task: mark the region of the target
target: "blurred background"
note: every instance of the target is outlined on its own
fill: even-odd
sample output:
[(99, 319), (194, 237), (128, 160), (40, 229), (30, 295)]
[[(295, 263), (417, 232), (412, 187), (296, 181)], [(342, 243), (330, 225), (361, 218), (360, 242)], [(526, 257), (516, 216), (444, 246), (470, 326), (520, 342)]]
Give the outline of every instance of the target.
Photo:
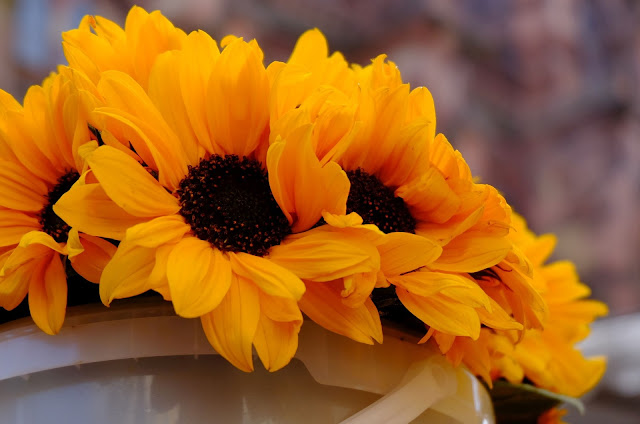
[[(342, 50), (348, 61), (363, 64), (382, 52), (398, 65), (406, 82), (428, 87), (434, 96), (439, 128), (463, 154), (476, 176), (497, 187), (537, 233), (554, 232), (560, 237), (554, 258), (574, 260), (583, 280), (593, 288), (593, 297), (608, 302), (612, 317), (595, 324), (593, 337), (584, 345), (586, 351), (610, 355), (610, 369), (599, 389), (589, 397), (589, 416), (570, 418), (574, 422), (640, 423), (640, 319), (636, 313), (640, 312), (640, 136), (640, 2), (629, 0), (395, 0), (140, 0), (135, 3), (149, 10), (159, 9), (177, 25), (187, 31), (202, 28), (218, 39), (229, 33), (258, 40), (268, 60), (286, 60), (299, 34), (316, 26), (327, 36), (331, 50)], [(0, 87), (21, 100), (29, 85), (40, 82), (57, 63), (64, 63), (59, 32), (75, 27), (85, 13), (98, 14), (123, 24), (132, 0), (0, 0)]]

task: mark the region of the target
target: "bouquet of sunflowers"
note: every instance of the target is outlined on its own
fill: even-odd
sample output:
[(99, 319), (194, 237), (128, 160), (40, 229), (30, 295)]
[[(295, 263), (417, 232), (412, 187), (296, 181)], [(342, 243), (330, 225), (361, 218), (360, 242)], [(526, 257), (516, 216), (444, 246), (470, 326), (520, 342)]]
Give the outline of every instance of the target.
[[(205, 335), (215, 350), (240, 370), (253, 371), (254, 351), (266, 369), (274, 371), (286, 366), (295, 353), (304, 315), (326, 329), (362, 343), (383, 343), (384, 326), (396, 324), (421, 332), (420, 342), (434, 346), (455, 366), (465, 366), (491, 388), (496, 406), (515, 390), (576, 397), (593, 388), (605, 372), (604, 358), (584, 358), (574, 345), (589, 334), (589, 323), (608, 312), (604, 304), (590, 299), (571, 262), (545, 263), (556, 243), (553, 235), (534, 235), (494, 187), (476, 182), (462, 156), (436, 128), (435, 106), (427, 88), (409, 89), (395, 65), (380, 54), (366, 67), (349, 64), (339, 52), (330, 54), (324, 36), (316, 29), (302, 34), (288, 61), (265, 64), (258, 42), (230, 36), (217, 42), (201, 30), (186, 34), (160, 14), (133, 7), (123, 28), (105, 18), (88, 16), (62, 39), (68, 66), (61, 66), (42, 83), (29, 89), (22, 104), (0, 90), (0, 306), (9, 311), (26, 302), (34, 323), (47, 334), (56, 334), (63, 325), (68, 298), (94, 282), (103, 304), (153, 291), (172, 303), (177, 316), (200, 319)], [(562, 414), (552, 403), (534, 413), (533, 422), (559, 422)]]

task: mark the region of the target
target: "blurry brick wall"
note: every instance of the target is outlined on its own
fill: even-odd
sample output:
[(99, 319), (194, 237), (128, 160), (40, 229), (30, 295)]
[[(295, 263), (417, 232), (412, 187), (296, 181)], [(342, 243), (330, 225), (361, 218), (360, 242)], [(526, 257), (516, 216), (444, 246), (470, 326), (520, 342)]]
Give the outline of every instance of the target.
[[(640, 63), (640, 2), (618, 0), (564, 1), (487, 0), (483, 1), (371, 0), (180, 0), (143, 0), (136, 3), (150, 10), (158, 8), (185, 30), (203, 28), (218, 38), (229, 33), (258, 39), (269, 60), (286, 59), (298, 35), (308, 28), (318, 27), (328, 36), (332, 50), (342, 50), (350, 61), (362, 63), (383, 52), (399, 65), (406, 81), (428, 87), (435, 97), (439, 128), (465, 156), (475, 174), (499, 188), (516, 210), (524, 214), (537, 232), (556, 232), (559, 236), (556, 258), (570, 258), (578, 264), (583, 280), (593, 287), (595, 297), (608, 301), (614, 315), (640, 310), (640, 231), (638, 223), (640, 196), (640, 136), (638, 82)], [(36, 0), (0, 0), (0, 53), (6, 65), (0, 68), (0, 87), (22, 98), (27, 85), (38, 82), (54, 66), (60, 55), (53, 51), (35, 66), (24, 63), (16, 53), (21, 47), (17, 7)], [(67, 19), (84, 8), (122, 23), (132, 2), (99, 0), (49, 0), (55, 13), (47, 15), (48, 35), (72, 25)]]

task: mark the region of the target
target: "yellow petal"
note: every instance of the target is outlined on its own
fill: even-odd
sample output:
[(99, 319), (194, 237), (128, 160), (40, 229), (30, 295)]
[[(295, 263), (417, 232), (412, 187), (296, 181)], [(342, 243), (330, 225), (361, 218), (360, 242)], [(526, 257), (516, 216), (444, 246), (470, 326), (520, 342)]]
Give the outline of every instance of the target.
[(191, 229), (189, 225), (185, 223), (183, 218), (178, 215), (171, 215), (169, 216), (162, 216), (134, 226), (130, 228), (126, 231), (126, 238), (129, 243), (144, 247), (153, 248), (157, 247), (163, 244), (177, 242)]
[(345, 172), (335, 163), (331, 162), (322, 167), (311, 145), (311, 135), (313, 128), (310, 124), (299, 128), (288, 135), (286, 141), (277, 141), (270, 146), (267, 156), (267, 162), (269, 173), (269, 182), (275, 197), (281, 208), (288, 216), (296, 219), (290, 219), (293, 232), (299, 232), (310, 228), (320, 220), (323, 211), (335, 214), (346, 214), (346, 203), (350, 186), (349, 180)]
[(66, 311), (67, 297), (67, 283), (65, 270), (59, 254), (51, 254), (49, 258), (41, 260), (34, 270), (29, 283), (29, 294), (28, 298), (30, 313), (36, 325), (46, 333), (52, 335), (58, 333), (64, 321)]
[(249, 155), (257, 149), (260, 143), (268, 142), (268, 135), (266, 131), (269, 118), (269, 84), (265, 68), (262, 63), (261, 54), (251, 43), (247, 43), (238, 38), (226, 46), (216, 61), (213, 67), (206, 94), (206, 99), (218, 99), (207, 104), (208, 120), (210, 131), (216, 136), (215, 143), (227, 154), (235, 154), (241, 157)]
[(204, 94), (206, 90), (213, 64), (220, 53), (215, 41), (203, 31), (194, 31), (188, 35), (188, 39), (181, 53), (179, 81), (185, 105), (190, 105), (186, 109), (191, 125), (201, 145), (211, 154), (221, 154), (225, 152), (216, 150), (217, 147), (214, 142), (215, 134), (211, 134), (208, 124), (207, 115), (207, 98)]
[(18, 246), (25, 248), (31, 245), (35, 244), (45, 246), (54, 251), (61, 254), (67, 254), (67, 250), (63, 244), (55, 241), (52, 236), (42, 231), (31, 231), (23, 236)]
[(180, 208), (178, 200), (166, 191), (141, 165), (130, 157), (110, 146), (100, 146), (87, 160), (96, 177), (109, 197), (122, 208), (132, 215), (142, 217), (154, 217), (176, 213)]
[(341, 280), (324, 283), (306, 282), (307, 290), (299, 303), (301, 309), (312, 320), (330, 331), (343, 335), (361, 343), (372, 344), (374, 340), (382, 344), (383, 334), (379, 314), (371, 299), (367, 299), (364, 303), (354, 308), (347, 306), (343, 303), (341, 293), (343, 285)]
[(427, 238), (413, 234), (400, 232), (386, 234), (383, 238), (381, 242), (377, 247), (381, 258), (381, 269), (385, 275), (389, 277), (406, 273), (428, 265), (438, 258), (442, 252), (442, 248), (435, 242)]
[[(32, 269), (27, 265), (16, 269), (10, 273), (8, 272), (0, 278), (0, 306), (8, 310), (11, 310), (17, 307), (24, 299), (27, 294), (29, 286), (29, 280)], [(1, 258), (4, 262), (11, 255), (12, 251), (11, 250), (3, 254)]]
[(84, 251), (79, 255), (70, 258), (73, 269), (84, 278), (94, 283), (99, 283), (102, 272), (115, 253), (117, 248), (111, 243), (101, 238), (92, 236), (85, 234), (81, 234), (80, 238)]
[(322, 33), (317, 29), (313, 29), (307, 31), (300, 36), (292, 53), (287, 63), (300, 64), (309, 67), (311, 67), (322, 59), (326, 59), (328, 55), (328, 45), (326, 40)]
[(217, 307), (227, 292), (231, 283), (231, 266), (228, 259), (218, 250), (212, 247), (210, 243), (194, 237), (185, 237), (177, 243), (167, 259), (167, 275), (171, 296), (176, 313), (181, 316), (188, 318), (198, 317), (204, 315)]
[(380, 266), (380, 258), (378, 252), (372, 243), (368, 240), (355, 234), (351, 234), (345, 231), (327, 231), (317, 228), (304, 233), (299, 237), (273, 247), (270, 252), (269, 259), (274, 263), (289, 270), (302, 279), (317, 281), (328, 281), (358, 273), (377, 271)]
[(511, 316), (496, 302), (493, 299), (489, 298), (491, 305), (490, 311), (485, 308), (477, 308), (476, 310), (483, 325), (500, 330), (522, 330), (523, 326), (519, 323)]
[(403, 199), (410, 209), (412, 214), (417, 220), (441, 224), (449, 220), (458, 210), (461, 204), (461, 199), (449, 186), (445, 178), (435, 167), (431, 166), (420, 177), (405, 185), (401, 186), (396, 190), (395, 194)]
[(476, 272), (492, 267), (502, 260), (509, 252), (511, 248), (511, 244), (506, 238), (500, 237), (487, 236), (469, 231), (454, 239), (444, 247), (442, 255), (432, 264), (432, 268), (443, 271), (458, 272), (465, 272), (469, 273)]
[(298, 335), (302, 323), (302, 319), (292, 322), (282, 322), (274, 321), (262, 314), (256, 330), (254, 341), (254, 345), (259, 356), (265, 368), (271, 372), (279, 370), (289, 363), (297, 350), (298, 344)]
[(230, 253), (231, 265), (234, 272), (252, 282), (264, 292), (270, 295), (288, 298), (299, 299), (304, 292), (305, 287), (301, 280), (289, 270), (283, 267), (278, 265), (269, 259), (264, 258), (240, 252), (241, 253)]
[(480, 320), (474, 308), (461, 304), (454, 300), (438, 294), (430, 297), (423, 297), (415, 295), (401, 287), (396, 287), (396, 292), (399, 299), (408, 310), (426, 324), (444, 333), (460, 336), (468, 336), (475, 340), (479, 337), (480, 331)]
[(67, 239), (66, 248), (65, 250), (68, 258), (72, 259), (85, 251), (80, 240), (80, 236), (78, 230), (72, 227), (69, 231)]
[(63, 195), (53, 207), (54, 212), (62, 219), (78, 231), (96, 236), (120, 240), (124, 237), (126, 229), (147, 220), (148, 218), (131, 215), (109, 198), (100, 184), (85, 184), (78, 181), (72, 188)]
[(260, 307), (258, 289), (251, 283), (241, 278), (234, 276), (227, 294), (218, 307), (209, 313), (201, 317), (202, 325), (207, 338), (215, 350), (240, 370), (248, 372), (253, 370), (252, 346), (260, 317)]
[(101, 299), (105, 305), (109, 305), (113, 299), (131, 297), (145, 292), (153, 288), (148, 281), (149, 276), (155, 265), (155, 249), (147, 248), (129, 244), (126, 239), (120, 243), (112, 259), (105, 267), (101, 277), (99, 290)]
[(197, 136), (193, 129), (189, 120), (188, 111), (193, 105), (186, 106), (184, 101), (180, 83), (179, 69), (182, 58), (177, 52), (172, 51), (164, 53), (157, 58), (149, 78), (149, 96), (175, 134), (179, 134), (189, 165), (196, 166), (204, 155), (204, 148), (198, 144)]
[(3, 266), (0, 270), (0, 277), (8, 276), (17, 271), (24, 266), (41, 258), (48, 255), (51, 251), (51, 249), (43, 244), (36, 243), (23, 247), (18, 246), (14, 249), (8, 251), (5, 255), (8, 255)]
[(479, 307), (484, 307), (490, 310), (491, 304), (487, 295), (472, 279), (460, 275), (435, 272), (426, 270), (395, 276), (387, 280), (393, 284), (407, 290), (411, 293), (421, 297), (426, 297), (444, 295), (454, 299), (454, 302), (461, 303), (474, 308)]
[(103, 75), (98, 87), (108, 106), (98, 108), (93, 112), (104, 119), (108, 130), (114, 133), (123, 144), (131, 143), (137, 152), (144, 160), (148, 164), (159, 171), (159, 179), (162, 184), (172, 190), (176, 189), (180, 180), (187, 174), (187, 161), (183, 146), (178, 137), (171, 129), (143, 89), (128, 75), (122, 72), (106, 71)]
[(333, 214), (325, 210), (322, 214), (323, 219), (330, 225), (337, 228), (341, 228), (354, 227), (362, 224), (363, 220), (357, 213), (353, 212), (346, 215), (339, 215)]

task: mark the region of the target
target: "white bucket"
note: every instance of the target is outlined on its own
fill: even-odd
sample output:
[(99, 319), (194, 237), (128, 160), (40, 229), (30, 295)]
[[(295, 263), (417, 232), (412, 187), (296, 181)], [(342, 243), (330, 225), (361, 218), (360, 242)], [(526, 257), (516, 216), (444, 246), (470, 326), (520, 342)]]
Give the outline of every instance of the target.
[(198, 320), (177, 317), (169, 304), (137, 299), (135, 303), (120, 304), (109, 309), (99, 306), (70, 307), (64, 327), (57, 336), (47, 336), (27, 319), (0, 325), (0, 422), (19, 424), (111, 424), (290, 423), (399, 424), (410, 423), (493, 424), (494, 420), (490, 397), (476, 378), (462, 368), (454, 369), (438, 353), (404, 340), (401, 333), (385, 333), (384, 344), (372, 346), (364, 345), (327, 331), (307, 320), (300, 334), (299, 348), (294, 360), (282, 370), (270, 374), (257, 364), (255, 373), (245, 373), (236, 369), (214, 351), (206, 340)]

